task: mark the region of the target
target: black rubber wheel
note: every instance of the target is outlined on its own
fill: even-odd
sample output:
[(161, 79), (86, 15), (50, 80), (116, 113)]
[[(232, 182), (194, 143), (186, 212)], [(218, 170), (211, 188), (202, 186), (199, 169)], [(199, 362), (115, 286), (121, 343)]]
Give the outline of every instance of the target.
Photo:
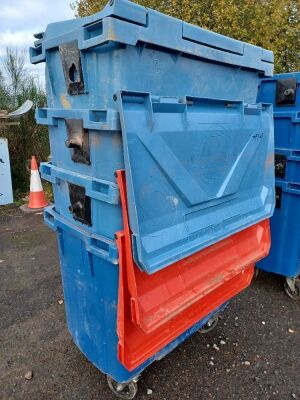
[(296, 279), (295, 277), (295, 289), (293, 290), (287, 281), (288, 277), (286, 280), (284, 284), (284, 289), (286, 293), (289, 297), (295, 301), (300, 301), (300, 277), (299, 275)]
[(198, 332), (202, 334), (206, 334), (214, 330), (218, 323), (219, 317), (219, 316), (220, 315), (216, 314), (201, 328), (200, 328)]
[(125, 383), (119, 383), (114, 380), (109, 376), (107, 376), (107, 379), (108, 385), (110, 389), (118, 398), (126, 400), (130, 400), (134, 399), (136, 395), (138, 390), (137, 387), (137, 383), (136, 381), (132, 381)]

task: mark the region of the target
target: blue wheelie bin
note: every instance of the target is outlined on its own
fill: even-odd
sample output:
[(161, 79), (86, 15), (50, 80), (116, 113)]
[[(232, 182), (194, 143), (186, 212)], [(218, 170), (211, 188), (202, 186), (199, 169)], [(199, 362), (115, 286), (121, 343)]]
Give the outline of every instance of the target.
[(37, 121), (49, 127), (51, 162), (41, 165), (42, 177), (53, 184), (55, 205), (45, 211), (45, 222), (57, 233), (68, 327), (75, 343), (91, 362), (108, 376), (109, 387), (122, 398), (132, 399), (136, 393), (136, 382), (139, 375), (150, 363), (163, 357), (198, 330), (207, 331), (216, 325), (217, 316), (230, 299), (250, 284), (256, 262), (267, 255), (270, 245), (269, 220), (274, 210), (273, 127), (272, 105), (256, 102), (260, 77), (271, 77), (273, 72), (273, 52), (208, 31), (125, 0), (113, 0), (99, 13), (89, 17), (50, 24), (44, 33), (38, 34), (30, 52), (32, 64), (46, 62), (46, 75), (48, 107), (37, 110)]
[(258, 263), (259, 268), (266, 271), (282, 275), (286, 278), (284, 286), (286, 292), (293, 300), (300, 300), (300, 245), (299, 241), (300, 231), (300, 72), (293, 73), (279, 74), (261, 81), (258, 100), (272, 103), (274, 108), (275, 163), (276, 191), (276, 208), (271, 223), (271, 231), (272, 243), (270, 255)]

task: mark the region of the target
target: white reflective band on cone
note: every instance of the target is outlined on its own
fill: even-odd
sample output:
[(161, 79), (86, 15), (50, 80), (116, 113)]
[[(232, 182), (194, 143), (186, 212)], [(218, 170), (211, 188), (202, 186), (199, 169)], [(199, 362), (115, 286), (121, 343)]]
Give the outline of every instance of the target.
[(33, 170), (31, 171), (30, 188), (30, 192), (42, 192), (43, 190), (43, 189), (40, 176), (38, 170)]

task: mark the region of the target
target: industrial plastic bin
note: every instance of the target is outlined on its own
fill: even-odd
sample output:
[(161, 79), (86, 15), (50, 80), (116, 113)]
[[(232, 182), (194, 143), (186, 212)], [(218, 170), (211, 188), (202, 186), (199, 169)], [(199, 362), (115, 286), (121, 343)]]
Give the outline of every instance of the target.
[(37, 122), (49, 126), (52, 161), (41, 165), (42, 176), (53, 184), (55, 205), (45, 211), (45, 222), (57, 232), (68, 326), (76, 344), (92, 363), (107, 375), (111, 389), (129, 399), (135, 395), (137, 378), (147, 365), (165, 355), (197, 330), (215, 323), (217, 315), (230, 299), (250, 284), (256, 262), (268, 254), (270, 246), (269, 220), (274, 208), (274, 152), (272, 106), (256, 102), (259, 78), (273, 75), (273, 52), (204, 30), (125, 0), (111, 0), (103, 11), (93, 16), (49, 25), (44, 33), (38, 34), (30, 55), (33, 63), (46, 62), (46, 76), (48, 108), (37, 110)]
[[(300, 72), (289, 73), (277, 74), (270, 78), (262, 79), (261, 83), (258, 97), (258, 101), (261, 101), (273, 104), (275, 113), (280, 112), (287, 112), (298, 111), (299, 113), (300, 107)], [(279, 147), (281, 146), (278, 144), (276, 145)]]
[[(124, 168), (124, 159), (128, 183), (130, 225), (133, 233), (134, 259), (141, 268), (151, 274), (204, 248), (271, 216), (273, 212), (274, 202), (273, 131), (272, 111), (269, 105), (249, 105), (242, 102), (231, 102), (212, 99), (186, 98), (182, 99), (154, 97), (144, 93), (119, 92), (117, 104), (121, 116), (122, 133), (117, 141), (115, 135), (105, 139), (102, 147), (101, 130), (98, 151), (90, 173), (107, 161), (106, 167), (98, 169), (102, 177), (110, 180), (92, 178), (48, 164), (41, 166), (42, 177), (54, 183), (55, 210), (79, 226), (86, 225), (90, 231), (113, 238), (114, 233), (120, 228), (120, 207), (118, 190), (113, 175), (116, 170)], [(70, 150), (64, 147), (65, 137), (60, 138), (57, 131), (54, 139), (62, 144), (56, 146), (56, 160), (71, 160)], [(106, 155), (101, 159), (103, 153), (110, 153), (109, 161)]]
[(274, 107), (275, 157), (276, 191), (276, 208), (271, 223), (272, 248), (269, 256), (258, 264), (258, 268), (286, 276), (285, 289), (290, 297), (296, 300), (300, 300), (300, 265), (299, 261), (300, 247), (298, 238), (300, 233), (300, 205), (299, 201), (300, 187), (300, 105), (300, 73), (293, 73), (276, 75), (272, 78), (262, 80), (259, 93), (258, 100), (273, 103)]
[(53, 108), (82, 109), (106, 109), (114, 106), (113, 94), (119, 90), (146, 91), (159, 95), (178, 96), (188, 95), (233, 100), (241, 100), (255, 104), (260, 77), (273, 75), (273, 53), (256, 46), (226, 37), (189, 24), (125, 0), (116, 0), (110, 2), (102, 12), (85, 18), (50, 24), (44, 33), (37, 34), (35, 45), (31, 49), (31, 63), (38, 63), (46, 61), (46, 75), (48, 98), (48, 106)]

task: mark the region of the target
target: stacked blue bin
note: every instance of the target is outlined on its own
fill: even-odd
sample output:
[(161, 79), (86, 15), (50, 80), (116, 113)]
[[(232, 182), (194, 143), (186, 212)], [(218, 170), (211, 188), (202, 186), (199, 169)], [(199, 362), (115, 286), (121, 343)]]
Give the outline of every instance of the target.
[(299, 242), (300, 230), (300, 72), (295, 73), (276, 74), (273, 78), (263, 79), (261, 83), (258, 100), (272, 103), (274, 107), (275, 158), (276, 192), (276, 208), (271, 223), (272, 245), (270, 255), (257, 265), (260, 269), (286, 276), (285, 289), (290, 297), (295, 300), (300, 300), (300, 246)]
[(270, 217), (274, 208), (273, 170), (266, 161), (272, 159), (273, 149), (272, 107), (267, 104), (257, 104), (257, 91), (261, 76), (272, 76), (273, 56), (272, 52), (196, 27), (125, 0), (110, 1), (102, 12), (86, 18), (50, 24), (44, 33), (37, 34), (35, 45), (30, 50), (32, 63), (46, 62), (48, 108), (37, 109), (37, 121), (49, 127), (52, 161), (41, 165), (42, 177), (53, 184), (55, 205), (45, 211), (45, 222), (57, 232), (68, 325), (75, 342), (92, 363), (110, 377), (109, 385), (116, 392), (123, 392), (133, 399), (136, 378), (150, 363), (166, 354), (198, 329), (214, 319), (210, 314), (181, 335), (173, 342), (131, 372), (117, 358), (117, 319), (119, 256), (114, 234), (123, 229), (122, 207), (115, 172), (124, 169), (126, 174), (130, 223), (134, 260), (140, 269), (150, 275), (205, 248)]

